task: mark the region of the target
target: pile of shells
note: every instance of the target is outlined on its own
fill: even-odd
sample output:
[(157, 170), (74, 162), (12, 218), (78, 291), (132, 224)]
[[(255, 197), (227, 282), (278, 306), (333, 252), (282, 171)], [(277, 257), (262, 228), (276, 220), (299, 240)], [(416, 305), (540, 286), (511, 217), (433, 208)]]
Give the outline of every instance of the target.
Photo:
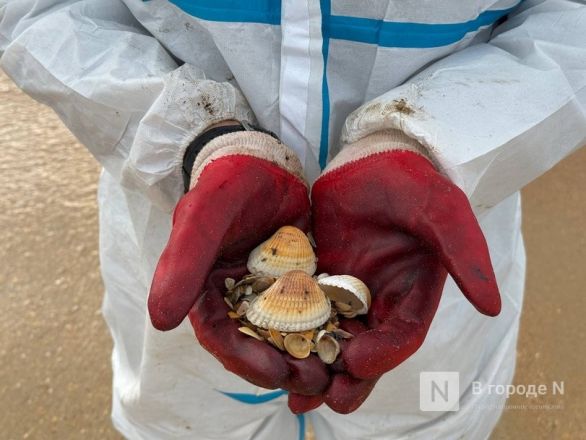
[(239, 330), (244, 334), (269, 343), (299, 359), (307, 358), (312, 352), (317, 354), (324, 363), (330, 364), (335, 361), (340, 351), (338, 340), (354, 336), (339, 327), (338, 315), (348, 318), (367, 313), (371, 302), (370, 291), (362, 281), (350, 275), (330, 276), (326, 274), (315, 276), (317, 260), (309, 239), (301, 230), (286, 225), (252, 251), (248, 260), (247, 267), (250, 273), (238, 281), (227, 277), (225, 283), (227, 291), (224, 298), (230, 309), (228, 316), (242, 324)]

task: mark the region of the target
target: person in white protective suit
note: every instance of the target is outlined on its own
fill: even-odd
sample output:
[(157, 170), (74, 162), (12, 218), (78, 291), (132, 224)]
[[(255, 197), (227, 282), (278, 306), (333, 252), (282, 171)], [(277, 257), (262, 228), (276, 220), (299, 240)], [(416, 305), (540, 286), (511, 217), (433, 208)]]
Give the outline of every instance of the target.
[[(0, 65), (24, 92), (54, 109), (66, 125), (103, 165), (99, 188), (101, 269), (106, 291), (102, 310), (114, 339), (112, 423), (125, 437), (135, 439), (301, 439), (309, 419), (318, 439), (487, 439), (500, 415), (505, 396), (489, 392), (488, 386), (512, 383), (525, 274), (519, 190), (586, 142), (586, 5), (580, 0), (486, 0), (434, 2), (379, 0), (358, 3), (350, 0), (257, 0), (0, 0)], [(407, 310), (413, 320), (398, 315), (382, 293), (372, 301), (380, 316), (368, 316), (378, 342), (344, 350), (343, 361), (331, 371), (316, 365), (314, 377), (298, 365), (222, 331), (212, 309), (217, 300), (209, 294), (227, 262), (250, 250), (283, 223), (307, 227), (311, 208), (320, 264), (334, 272), (349, 264), (383, 291), (387, 285), (410, 280)], [(420, 410), (420, 371), (459, 372), (459, 410), (427, 412)], [(366, 228), (387, 204), (393, 208), (393, 240), (423, 271), (406, 264), (389, 276), (380, 265), (360, 258), (376, 251), (382, 228)], [(262, 223), (256, 235), (239, 236), (248, 220), (236, 206), (246, 201), (251, 218)], [(200, 255), (203, 262), (193, 279), (171, 266)], [(476, 220), (485, 236), (502, 301), (501, 307), (496, 289)], [(199, 286), (191, 295), (178, 294), (186, 281)], [(192, 238), (214, 249), (185, 248)], [(385, 361), (371, 363), (372, 347), (384, 355)], [(353, 230), (369, 244), (361, 249), (353, 238)], [(410, 203), (421, 193), (429, 206)], [(336, 247), (335, 236), (347, 232), (341, 248)], [(247, 349), (230, 357), (236, 343)], [(463, 225), (461, 239), (450, 225)], [(309, 208), (308, 185), (315, 181)], [(387, 331), (397, 331), (397, 339), (389, 340)]]

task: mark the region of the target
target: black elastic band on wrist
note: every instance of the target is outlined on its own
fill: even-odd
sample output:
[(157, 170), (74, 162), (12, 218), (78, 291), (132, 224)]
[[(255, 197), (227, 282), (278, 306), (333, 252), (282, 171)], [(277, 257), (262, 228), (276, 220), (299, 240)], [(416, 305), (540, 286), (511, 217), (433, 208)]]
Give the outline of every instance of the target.
[(186, 194), (189, 190), (192, 169), (196, 158), (205, 145), (215, 138), (219, 136), (235, 132), (246, 131), (258, 131), (269, 135), (278, 140), (278, 137), (273, 133), (258, 127), (253, 126), (243, 121), (240, 125), (231, 125), (215, 127), (206, 131), (194, 139), (187, 148), (184, 155), (183, 162), (182, 171), (184, 187), (184, 191)]

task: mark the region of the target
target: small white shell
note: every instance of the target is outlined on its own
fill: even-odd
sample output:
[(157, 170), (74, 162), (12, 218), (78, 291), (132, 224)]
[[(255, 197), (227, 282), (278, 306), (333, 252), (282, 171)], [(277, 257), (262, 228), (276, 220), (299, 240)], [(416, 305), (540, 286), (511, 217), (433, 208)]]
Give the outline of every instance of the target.
[(323, 329), (319, 331), (315, 339), (316, 343), (319, 342), (319, 341), (322, 337), (328, 333), (329, 332), (325, 329)]
[[(335, 275), (319, 279), (318, 282), (321, 288), (332, 301), (350, 306), (350, 310), (340, 310), (342, 315), (349, 316), (356, 316), (353, 314), (366, 314), (370, 306), (371, 298), (370, 292), (368, 288), (362, 281), (355, 277), (348, 275)], [(347, 309), (347, 307), (342, 306), (341, 308)]]
[(332, 364), (336, 359), (340, 351), (339, 343), (331, 336), (327, 334), (321, 336), (317, 342), (316, 347), (317, 353), (320, 358), (324, 363), (328, 364)]
[(259, 245), (250, 253), (247, 264), (248, 269), (253, 275), (272, 277), (279, 277), (290, 271), (296, 270), (300, 270), (312, 276), (316, 271), (317, 259), (308, 238), (302, 230), (292, 226), (284, 226), (278, 230), (267, 240)]
[(236, 312), (238, 316), (244, 316), (249, 306), (249, 302), (247, 301), (242, 301), (239, 306), (236, 310)]
[(235, 280), (232, 278), (226, 278), (225, 281), (225, 286), (227, 290), (232, 290), (235, 286)]

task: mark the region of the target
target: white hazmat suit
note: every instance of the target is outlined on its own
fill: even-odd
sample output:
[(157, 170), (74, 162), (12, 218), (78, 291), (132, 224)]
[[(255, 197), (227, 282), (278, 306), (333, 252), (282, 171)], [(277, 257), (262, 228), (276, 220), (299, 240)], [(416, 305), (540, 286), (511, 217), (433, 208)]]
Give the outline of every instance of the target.
[[(475, 0), (469, 1), (371, 0), (358, 3), (350, 0), (250, 0), (0, 0), (0, 65), (25, 92), (54, 109), (67, 126), (104, 166), (99, 186), (101, 267), (106, 293), (102, 310), (114, 338), (113, 422), (126, 437), (136, 439), (302, 439), (304, 417), (311, 418), (318, 439), (486, 439), (499, 418), (505, 395), (488, 393), (486, 386), (512, 382), (525, 272), (519, 189), (586, 142), (586, 4), (577, 0)], [(396, 128), (420, 142), (443, 172), (467, 194), (486, 237), (503, 300), (502, 313), (495, 319), (478, 314), (449, 278), (435, 319), (421, 350), (382, 378), (361, 408), (348, 416), (335, 413), (324, 405), (300, 418), (289, 413), (283, 393), (260, 389), (224, 370), (220, 363), (197, 344), (188, 321), (167, 334), (153, 329), (145, 306), (155, 266), (171, 230), (171, 211), (182, 194), (181, 163), (186, 146), (209, 125), (225, 119), (255, 119), (259, 125), (274, 132), (297, 153), (311, 182), (339, 149), (340, 141), (352, 142), (383, 129)], [(419, 373), (423, 371), (459, 371), (460, 409), (454, 412), (424, 412), (419, 409)], [(484, 390), (475, 393), (471, 382), (481, 382)], [(409, 105), (406, 112), (394, 102)]]

